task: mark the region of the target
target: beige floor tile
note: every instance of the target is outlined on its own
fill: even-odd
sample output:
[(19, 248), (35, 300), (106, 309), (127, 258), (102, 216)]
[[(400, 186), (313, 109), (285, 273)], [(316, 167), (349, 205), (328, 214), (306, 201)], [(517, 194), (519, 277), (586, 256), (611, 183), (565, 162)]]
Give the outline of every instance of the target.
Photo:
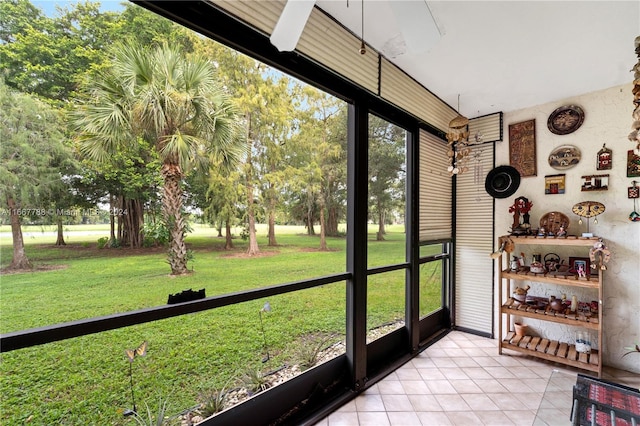
[(469, 379), (464, 379), (460, 380), (449, 380), (450, 383), (459, 394), (468, 393), (483, 393), (483, 390), (479, 388), (473, 380)]
[(504, 378), (502, 379), (498, 379), (498, 382), (503, 386), (510, 392), (531, 392), (531, 388), (528, 385), (526, 380), (522, 380), (519, 378)]
[(519, 426), (527, 423), (514, 423), (504, 412), (500, 411), (478, 411), (474, 413), (479, 417), (479, 418), (483, 425), (492, 426)]
[(318, 422), (313, 425), (316, 426), (327, 426), (329, 425), (328, 418), (329, 417), (327, 417)]
[(502, 365), (497, 360), (498, 356), (486, 356), (486, 353), (485, 356), (475, 357), (474, 359), (480, 366), (484, 368), (491, 367), (501, 367)]
[(483, 368), (478, 367), (478, 368), (473, 367), (471, 368), (464, 368), (464, 371), (467, 376), (472, 379), (492, 379), (492, 376)]
[(476, 368), (481, 366), (472, 358), (467, 356), (466, 357), (454, 358), (454, 361), (457, 366), (463, 368)]
[(328, 426), (359, 426), (358, 413), (354, 412), (333, 412), (328, 418)]
[(396, 373), (397, 378), (401, 381), (408, 380), (417, 380), (421, 378), (417, 369), (411, 365), (409, 365), (397, 370)]
[(415, 358), (411, 360), (411, 364), (417, 369), (426, 368), (438, 368), (430, 357), (423, 357), (421, 358)]
[(449, 381), (445, 380), (432, 380), (426, 382), (432, 394), (457, 394), (457, 392), (453, 386), (451, 385)]
[(513, 421), (517, 425), (530, 425), (533, 423), (535, 416), (535, 411), (529, 410), (506, 410), (502, 412)]
[(380, 395), (391, 394), (404, 394), (405, 392), (401, 381), (383, 381), (378, 383), (378, 387)]
[(469, 379), (469, 376), (467, 376), (462, 368), (455, 366), (457, 367), (440, 367), (439, 369), (446, 379), (451, 380), (456, 380)]
[(379, 390), (379, 383), (376, 383), (365, 390), (361, 395), (376, 395), (380, 393)]
[(479, 388), (483, 390), (483, 392), (488, 393), (506, 393), (509, 391), (505, 387), (500, 384), (497, 380), (493, 379), (474, 379), (474, 381)]
[(498, 409), (503, 411), (512, 410), (524, 410), (521, 401), (514, 395), (510, 393), (487, 393), (486, 395), (494, 402)]
[(509, 368), (505, 367), (485, 367), (485, 370), (493, 377), (497, 379), (513, 378), (517, 378), (514, 374), (510, 372)]
[(472, 425), (481, 424), (481, 420), (474, 412), (464, 411), (454, 411), (452, 412), (446, 412), (447, 416), (453, 425)]
[(442, 374), (438, 368), (429, 368), (425, 369), (418, 369), (418, 371), (422, 380), (426, 381), (439, 380), (446, 380), (445, 376)]
[(441, 368), (445, 368), (449, 367), (453, 368), (457, 367), (457, 365), (454, 361), (454, 360), (449, 357), (443, 358), (445, 357), (441, 358), (432, 358), (436, 367)]
[[(522, 403), (522, 408), (524, 409), (537, 410), (540, 405), (542, 398), (542, 393), (530, 393), (524, 392), (522, 393), (515, 393), (515, 395)], [(572, 407), (572, 395), (570, 394), (567, 400), (564, 396), (556, 401), (565, 407)]]
[(359, 426), (389, 426), (390, 424), (389, 419), (386, 412), (359, 412), (358, 414)]
[(537, 392), (543, 393), (547, 387), (548, 379), (536, 378), (538, 379), (528, 379), (525, 381), (527, 385), (532, 391)]
[(361, 395), (355, 398), (356, 408), (358, 412), (373, 411), (384, 411), (385, 409), (380, 395)]
[(418, 412), (425, 411), (443, 411), (436, 399), (434, 395), (407, 395), (413, 407), (414, 411)]
[(554, 409), (553, 408), (549, 409), (541, 408), (537, 413), (534, 419), (533, 426), (567, 426), (571, 425), (570, 419), (568, 418), (562, 410)]
[(355, 399), (353, 399), (340, 407), (338, 410), (335, 411), (339, 412), (353, 412), (357, 411), (355, 401)]
[(402, 381), (402, 385), (405, 394), (409, 395), (414, 394), (422, 395), (427, 394), (432, 394), (429, 388), (425, 382), (420, 380), (420, 381), (413, 380), (411, 381)]
[(444, 412), (418, 412), (417, 414), (423, 426), (447, 426), (452, 425), (452, 423)]
[[(462, 348), (462, 351), (472, 358), (476, 361), (479, 361), (475, 358), (482, 357), (487, 357), (487, 355), (484, 349), (484, 348), (479, 347), (475, 347), (473, 348)], [(498, 354), (496, 352), (494, 355)]]
[(474, 412), (481, 411), (497, 411), (499, 410), (497, 406), (487, 395), (483, 394), (473, 393), (475, 394), (460, 394), (460, 395)]
[(391, 426), (412, 426), (416, 425), (418, 426), (422, 424), (419, 418), (416, 413), (412, 411), (406, 412), (391, 412), (387, 413)]
[(397, 411), (409, 411), (413, 409), (413, 407), (407, 395), (382, 395), (382, 399), (386, 412)]
[(469, 411), (470, 407), (460, 395), (456, 394), (442, 394), (438, 395), (435, 395), (436, 399), (442, 408), (445, 412), (452, 411)]
[(516, 357), (514, 357), (507, 355), (503, 355), (501, 356), (496, 356), (495, 359), (500, 365), (507, 367), (522, 367), (523, 365), (520, 360)]

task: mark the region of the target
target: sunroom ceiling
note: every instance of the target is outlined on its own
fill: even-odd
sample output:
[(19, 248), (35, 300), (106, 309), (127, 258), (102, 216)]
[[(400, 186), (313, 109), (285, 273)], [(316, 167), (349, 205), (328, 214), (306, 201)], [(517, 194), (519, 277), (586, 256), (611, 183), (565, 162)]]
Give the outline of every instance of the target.
[[(441, 35), (440, 39), (422, 49), (404, 48), (403, 37), (409, 38), (405, 25), (391, 7), (390, 1), (424, 1), (420, 0), (365, 0), (364, 5), (364, 35), (365, 41), (448, 104), (457, 109), (464, 115), (472, 117), (498, 111), (506, 112), (595, 91), (631, 82), (634, 75), (629, 71), (637, 60), (634, 51), (634, 38), (640, 34), (640, 1), (430, 1), (426, 2)], [(362, 0), (317, 0), (316, 5), (359, 37), (362, 29)], [(428, 12), (422, 21), (429, 25)]]

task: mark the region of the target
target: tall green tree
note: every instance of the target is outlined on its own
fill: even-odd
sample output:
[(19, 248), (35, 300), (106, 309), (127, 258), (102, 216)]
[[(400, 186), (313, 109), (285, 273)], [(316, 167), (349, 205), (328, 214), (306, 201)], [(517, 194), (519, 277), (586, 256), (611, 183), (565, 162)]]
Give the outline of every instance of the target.
[(384, 240), (386, 222), (389, 214), (395, 211), (403, 212), (404, 206), (404, 191), (406, 170), (405, 149), (405, 138), (406, 132), (401, 128), (379, 117), (371, 115), (369, 129), (369, 201), (370, 214), (375, 216), (374, 220), (378, 223), (378, 230), (375, 239), (379, 241)]
[(36, 94), (50, 102), (59, 104), (69, 99), (78, 86), (83, 75), (92, 69), (101, 67), (105, 59), (103, 52), (113, 41), (113, 33), (117, 26), (117, 14), (112, 12), (100, 12), (98, 2), (87, 2), (74, 4), (70, 9), (59, 9), (59, 17), (45, 17), (28, 0), (9, 0), (1, 3), (0, 10), (3, 16), (12, 16), (8, 21), (2, 20), (2, 38), (8, 42), (0, 44), (0, 62), (4, 71), (7, 85), (23, 92)]
[(51, 108), (34, 97), (9, 89), (0, 78), (0, 159), (0, 192), (10, 218), (13, 243), (13, 258), (9, 268), (14, 269), (30, 268), (31, 264), (25, 253), (21, 224), (22, 218), (26, 216), (46, 217), (52, 215), (47, 202), (64, 184), (60, 170), (64, 170), (67, 163), (71, 157), (71, 152), (65, 144), (59, 117)]
[(136, 44), (122, 45), (115, 47), (111, 67), (100, 74), (100, 79), (89, 81), (86, 88), (87, 100), (75, 111), (75, 122), (80, 133), (79, 142), (81, 152), (88, 157), (103, 162), (121, 146), (136, 143), (138, 136), (151, 144), (161, 162), (161, 174), (163, 181), (162, 210), (165, 223), (170, 232), (169, 264), (174, 275), (187, 273), (187, 251), (185, 243), (185, 219), (183, 215), (183, 193), (181, 184), (185, 174), (193, 167), (207, 167), (212, 158), (227, 164), (236, 162), (242, 151), (238, 143), (236, 114), (228, 98), (218, 83), (213, 65), (205, 57), (183, 54), (177, 49), (166, 45), (153, 49), (146, 49)]

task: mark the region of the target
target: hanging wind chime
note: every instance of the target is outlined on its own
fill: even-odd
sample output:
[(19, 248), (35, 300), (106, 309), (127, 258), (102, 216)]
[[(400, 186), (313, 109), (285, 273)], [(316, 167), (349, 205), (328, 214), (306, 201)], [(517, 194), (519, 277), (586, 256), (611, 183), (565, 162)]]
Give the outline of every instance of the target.
[[(469, 119), (459, 114), (449, 123), (449, 128), (446, 136), (449, 146), (448, 155), (450, 164), (447, 169), (451, 176), (463, 173), (468, 170), (467, 164), (470, 151), (468, 138), (469, 134), (468, 127)], [(459, 109), (459, 95), (458, 97), (458, 111)]]

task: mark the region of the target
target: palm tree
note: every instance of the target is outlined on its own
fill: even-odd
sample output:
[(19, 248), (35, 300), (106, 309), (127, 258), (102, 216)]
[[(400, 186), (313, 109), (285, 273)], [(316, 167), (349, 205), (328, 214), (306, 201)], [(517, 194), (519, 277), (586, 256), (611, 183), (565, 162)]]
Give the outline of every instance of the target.
[(162, 164), (160, 172), (163, 179), (162, 210), (165, 223), (171, 233), (168, 260), (173, 275), (187, 273), (187, 249), (184, 241), (185, 223), (182, 210), (183, 200), (182, 181), (188, 171), (194, 167), (206, 167), (212, 158), (230, 168), (238, 159), (243, 145), (239, 135), (235, 110), (216, 80), (215, 69), (211, 62), (202, 57), (185, 55), (166, 44), (154, 49), (122, 44), (115, 48), (111, 66), (86, 84), (87, 100), (74, 112), (75, 122), (80, 133), (79, 146), (82, 153), (88, 157), (100, 161), (106, 161), (123, 146), (136, 143), (139, 138), (148, 142), (158, 154)]

